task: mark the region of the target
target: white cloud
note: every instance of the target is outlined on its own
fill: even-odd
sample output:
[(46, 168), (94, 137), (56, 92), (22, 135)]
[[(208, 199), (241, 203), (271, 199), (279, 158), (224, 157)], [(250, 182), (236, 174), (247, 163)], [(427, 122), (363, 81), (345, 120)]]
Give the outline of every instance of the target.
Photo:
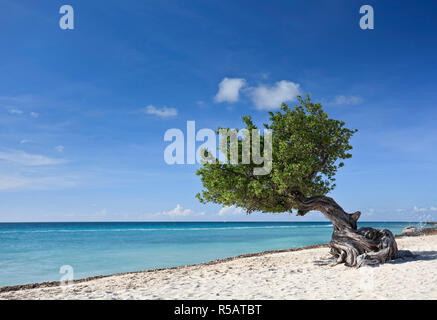
[[(248, 86), (246, 80), (242, 78), (229, 78), (225, 77), (219, 84), (219, 90), (214, 99), (217, 102), (224, 102), (233, 103), (240, 100), (240, 93), (241, 93), (250, 99), (258, 110), (268, 110), (277, 109), (284, 103), (295, 101), (300, 92), (300, 84), (290, 81), (284, 80), (277, 82), (272, 85), (261, 85), (254, 87)], [(262, 77), (267, 78), (266, 73)]]
[(20, 145), (21, 144), (31, 143), (33, 141), (30, 140), (24, 139), (20, 141)]
[(258, 110), (267, 110), (276, 109), (280, 108), (281, 104), (289, 102), (296, 100), (297, 96), (300, 92), (299, 89), (300, 85), (296, 83), (289, 81), (283, 80), (276, 83), (272, 86), (261, 85), (257, 87), (251, 88), (249, 90), (250, 97), (253, 102), (255, 106)]
[(103, 217), (107, 215), (107, 210), (105, 209), (103, 209), (98, 211), (94, 214), (97, 216)]
[(336, 97), (335, 98), (332, 102), (327, 103), (330, 105), (357, 105), (362, 103), (364, 99), (358, 96), (348, 96), (340, 95)]
[(18, 109), (12, 108), (14, 109), (10, 109), (7, 111), (11, 114), (14, 114), (19, 115), (23, 114), (23, 111)]
[(268, 79), (269, 77), (269, 73), (261, 73), (261, 78), (264, 79)]
[(23, 187), (29, 184), (29, 180), (21, 177), (1, 176), (0, 177), (0, 190), (5, 190), (18, 189)]
[(203, 100), (199, 100), (196, 102), (199, 107), (205, 107), (206, 105), (204, 101)]
[(416, 206), (414, 206), (413, 210), (416, 212), (423, 212), (427, 211), (427, 208), (420, 208)]
[(30, 115), (32, 118), (38, 118), (39, 116), (39, 114), (35, 112), (31, 112)]
[(151, 105), (150, 105), (142, 109), (142, 110), (144, 113), (154, 115), (165, 118), (177, 116), (178, 113), (176, 108), (170, 108), (165, 106), (161, 108), (156, 108), (155, 106)]
[(237, 215), (245, 213), (243, 212), (245, 211), (241, 208), (237, 208), (234, 206), (227, 206), (229, 207), (224, 207), (221, 209), (220, 210), (218, 214), (219, 216), (230, 215)]
[(437, 207), (432, 206), (428, 208), (426, 207), (420, 207), (414, 206), (413, 211), (416, 212), (420, 212), (437, 211)]
[(174, 209), (167, 211), (162, 212), (161, 215), (168, 216), (187, 216), (191, 214), (192, 214), (193, 211), (190, 209), (183, 209), (183, 207), (179, 204), (177, 204), (177, 205)]
[(54, 148), (56, 149), (56, 150), (61, 153), (63, 152), (65, 148), (63, 147), (65, 146), (60, 145)]
[(226, 102), (233, 103), (239, 101), (239, 96), (240, 90), (244, 87), (246, 83), (245, 79), (239, 78), (225, 78), (219, 83), (219, 90), (215, 97), (215, 102)]
[(29, 154), (22, 151), (17, 151), (13, 150), (8, 152), (0, 152), (0, 160), (8, 161), (10, 162), (27, 166), (36, 166), (51, 165), (55, 165), (67, 162), (63, 159), (58, 159), (50, 158), (45, 156), (33, 154)]
[(373, 216), (375, 214), (375, 210), (374, 208), (370, 208), (366, 210), (365, 209), (364, 214), (366, 214), (368, 216)]
[(204, 216), (205, 214), (204, 212), (196, 213), (191, 209), (185, 209), (179, 204), (177, 204), (175, 208), (171, 210), (167, 211), (159, 212), (153, 215), (155, 216), (159, 216), (176, 217), (198, 216)]

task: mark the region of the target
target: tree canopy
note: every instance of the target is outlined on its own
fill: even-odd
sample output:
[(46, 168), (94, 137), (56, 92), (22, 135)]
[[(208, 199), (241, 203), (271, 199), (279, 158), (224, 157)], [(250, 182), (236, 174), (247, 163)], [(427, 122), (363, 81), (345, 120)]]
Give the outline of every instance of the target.
[[(244, 208), (248, 214), (255, 211), (278, 213), (283, 212), (290, 212), (294, 209), (301, 210), (304, 200), (312, 197), (325, 195), (335, 188), (335, 175), (338, 169), (344, 165), (343, 160), (353, 157), (349, 152), (352, 148), (349, 142), (353, 134), (358, 131), (346, 128), (343, 121), (332, 119), (324, 112), (320, 103), (313, 103), (308, 94), (305, 99), (299, 96), (297, 105), (292, 108), (283, 103), (279, 112), (269, 112), (269, 123), (264, 124), (265, 129), (271, 130), (272, 138), (272, 169), (268, 175), (253, 175), (253, 168), (258, 166), (252, 162), (249, 164), (224, 162), (204, 163), (197, 173), (201, 179), (204, 188), (201, 193), (195, 196), (203, 203), (210, 202), (226, 206), (234, 206)], [(250, 116), (243, 116), (243, 121), (248, 131), (258, 130)], [(241, 138), (238, 143), (241, 157)], [(231, 147), (228, 142), (227, 148)]]

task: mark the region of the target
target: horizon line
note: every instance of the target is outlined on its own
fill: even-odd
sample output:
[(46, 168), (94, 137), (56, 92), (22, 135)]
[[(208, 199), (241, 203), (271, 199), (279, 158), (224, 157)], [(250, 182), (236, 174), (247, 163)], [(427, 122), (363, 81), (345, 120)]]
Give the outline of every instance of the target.
[[(194, 223), (192, 222), (201, 223), (209, 223), (213, 222), (228, 223), (281, 223), (287, 222), (288, 223), (311, 223), (315, 222), (332, 223), (329, 221), (293, 221), (246, 221), (234, 220), (236, 221), (222, 220), (200, 221), (199, 220), (187, 221), (155, 221), (157, 220), (149, 221), (146, 220), (142, 221), (119, 221), (113, 220), (115, 221), (0, 221), (0, 224), (7, 223)], [(365, 220), (361, 221), (358, 221), (358, 223), (363, 222), (392, 222), (394, 223), (398, 222), (406, 223), (404, 222), (417, 223), (429, 223), (433, 224), (437, 223), (437, 221), (421, 221), (403, 220), (396, 221), (376, 220)]]

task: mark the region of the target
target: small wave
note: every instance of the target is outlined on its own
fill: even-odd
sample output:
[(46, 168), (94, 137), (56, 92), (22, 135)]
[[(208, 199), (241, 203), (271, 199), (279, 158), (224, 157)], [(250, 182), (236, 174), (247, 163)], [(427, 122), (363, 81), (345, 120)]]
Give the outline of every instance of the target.
[(328, 225), (316, 225), (298, 226), (294, 225), (290, 226), (245, 226), (237, 227), (239, 226), (231, 227), (207, 227), (177, 228), (137, 228), (115, 229), (62, 229), (40, 230), (24, 230), (4, 231), (0, 231), (0, 234), (17, 233), (69, 233), (92, 232), (119, 232), (142, 231), (191, 231), (214, 230), (237, 230), (260, 229), (275, 229), (294, 228), (298, 228), (302, 229), (307, 228), (328, 228), (332, 227), (332, 223)]

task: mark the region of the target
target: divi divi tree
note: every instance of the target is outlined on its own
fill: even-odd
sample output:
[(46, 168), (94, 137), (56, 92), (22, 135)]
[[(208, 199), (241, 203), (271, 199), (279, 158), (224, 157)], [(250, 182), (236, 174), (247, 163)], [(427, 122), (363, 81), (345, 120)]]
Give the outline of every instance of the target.
[[(343, 121), (332, 119), (324, 112), (320, 103), (313, 103), (308, 95), (305, 99), (298, 97), (298, 105), (292, 109), (283, 103), (280, 111), (270, 114), (269, 123), (263, 125), (272, 134), (272, 166), (269, 174), (255, 175), (253, 169), (258, 166), (253, 163), (232, 163), (228, 161), (204, 161), (197, 173), (200, 177), (204, 188), (197, 198), (203, 203), (211, 202), (225, 206), (233, 206), (242, 208), (249, 214), (256, 211), (267, 213), (296, 212), (299, 217), (313, 211), (320, 211), (333, 225), (333, 232), (330, 244), (330, 252), (335, 258), (336, 263), (344, 263), (348, 266), (357, 266), (381, 263), (396, 258), (398, 251), (394, 235), (388, 230), (378, 230), (371, 228), (356, 228), (361, 212), (347, 213), (332, 198), (327, 196), (335, 187), (335, 175), (338, 169), (344, 166), (343, 160), (352, 158), (350, 140), (357, 131), (346, 128)], [(244, 116), (243, 121), (248, 131), (258, 130), (249, 116)], [(227, 155), (231, 148), (231, 139), (226, 137), (227, 140), (223, 151)], [(242, 141), (241, 136), (237, 141), (240, 159), (241, 159)], [(204, 157), (211, 160), (211, 155), (205, 150)], [(265, 134), (260, 137), (262, 146)]]

